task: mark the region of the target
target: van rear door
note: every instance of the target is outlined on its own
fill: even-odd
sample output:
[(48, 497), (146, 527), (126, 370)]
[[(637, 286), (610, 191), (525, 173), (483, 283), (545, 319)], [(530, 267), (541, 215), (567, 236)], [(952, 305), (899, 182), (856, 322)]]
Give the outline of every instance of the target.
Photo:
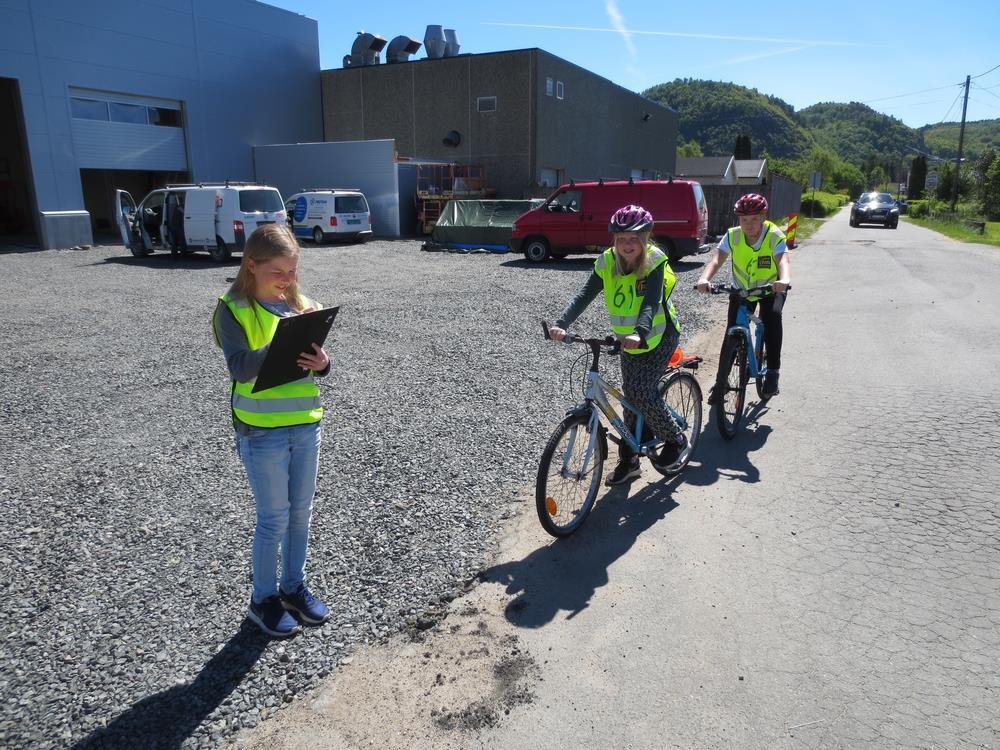
[(119, 229), (124, 246), (134, 253), (142, 253), (145, 249), (140, 238), (135, 230), (136, 216), (136, 204), (129, 192), (122, 190), (116, 190), (116, 223)]

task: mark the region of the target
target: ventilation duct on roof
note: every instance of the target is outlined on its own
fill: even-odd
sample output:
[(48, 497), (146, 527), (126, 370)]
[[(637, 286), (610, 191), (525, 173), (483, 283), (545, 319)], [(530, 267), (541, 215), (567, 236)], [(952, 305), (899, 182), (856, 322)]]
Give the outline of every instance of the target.
[(416, 53), (422, 45), (419, 41), (406, 36), (401, 35), (393, 38), (389, 43), (386, 52), (386, 63), (400, 63), (408, 61), (410, 55)]
[(444, 29), (443, 33), (445, 34), (446, 46), (444, 54), (445, 57), (451, 57), (457, 55), (460, 48), (460, 43), (458, 39), (456, 31), (453, 29)]
[(359, 32), (352, 46), (351, 54), (344, 57), (344, 67), (352, 67), (368, 65), (375, 65), (379, 63), (379, 54), (388, 41), (379, 35), (363, 32)]
[(428, 58), (440, 58), (444, 56), (447, 43), (443, 27), (439, 25), (427, 25), (423, 42)]

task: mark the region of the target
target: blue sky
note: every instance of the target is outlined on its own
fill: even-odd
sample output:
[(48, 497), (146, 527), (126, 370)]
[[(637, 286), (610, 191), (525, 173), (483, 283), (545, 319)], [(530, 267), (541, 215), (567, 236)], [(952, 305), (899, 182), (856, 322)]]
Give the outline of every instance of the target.
[[(797, 109), (819, 102), (862, 102), (913, 127), (961, 119), (962, 89), (966, 75), (972, 75), (967, 120), (1000, 118), (1000, 13), (994, 0), (831, 2), (692, 2), (608, 0), (553, 2), (511, 0), (501, 3), (433, 3), (393, 0), (345, 3), (334, 0), (266, 0), (271, 4), (318, 20), (322, 68), (338, 68), (361, 29), (387, 38), (403, 35), (422, 41), (428, 23), (456, 29), (463, 54), (539, 47), (636, 92), (681, 77), (733, 82), (781, 98)], [(413, 58), (420, 59), (427, 55), (422, 47)]]

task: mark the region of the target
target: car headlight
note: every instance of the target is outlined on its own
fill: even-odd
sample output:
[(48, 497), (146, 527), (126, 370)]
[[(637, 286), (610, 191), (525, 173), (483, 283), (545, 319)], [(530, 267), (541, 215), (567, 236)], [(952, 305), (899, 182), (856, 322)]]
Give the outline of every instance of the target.
[(899, 213), (899, 208), (897, 207), (895, 207), (891, 209), (890, 213)]

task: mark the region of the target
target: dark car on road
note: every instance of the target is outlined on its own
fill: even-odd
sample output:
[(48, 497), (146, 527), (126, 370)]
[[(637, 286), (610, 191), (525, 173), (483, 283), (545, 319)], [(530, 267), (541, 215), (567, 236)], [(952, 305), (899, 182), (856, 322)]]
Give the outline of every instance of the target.
[(900, 210), (897, 203), (890, 193), (880, 192), (866, 192), (861, 195), (851, 208), (850, 219), (850, 226), (856, 227), (862, 224), (880, 224), (887, 228), (897, 228), (899, 219)]

